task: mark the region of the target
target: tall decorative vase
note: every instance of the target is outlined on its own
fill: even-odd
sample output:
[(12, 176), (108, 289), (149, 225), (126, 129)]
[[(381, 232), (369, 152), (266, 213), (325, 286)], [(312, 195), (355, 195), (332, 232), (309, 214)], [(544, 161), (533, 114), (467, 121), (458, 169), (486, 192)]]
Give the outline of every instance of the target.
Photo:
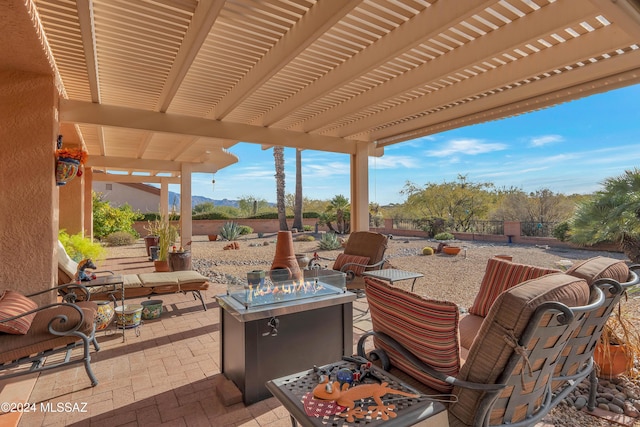
[(111, 305), (109, 301), (95, 301), (97, 305), (96, 324), (96, 331), (103, 330), (107, 328), (111, 322), (115, 314), (114, 309)]
[(300, 279), (302, 275), (296, 257), (293, 242), (292, 233), (289, 231), (279, 231), (277, 236), (276, 249), (273, 262), (270, 270), (282, 270), (287, 271), (287, 278), (291, 280), (296, 280)]
[(63, 157), (58, 157), (56, 161), (56, 182), (58, 186), (61, 186), (72, 180), (77, 175), (80, 164), (79, 160), (71, 158)]

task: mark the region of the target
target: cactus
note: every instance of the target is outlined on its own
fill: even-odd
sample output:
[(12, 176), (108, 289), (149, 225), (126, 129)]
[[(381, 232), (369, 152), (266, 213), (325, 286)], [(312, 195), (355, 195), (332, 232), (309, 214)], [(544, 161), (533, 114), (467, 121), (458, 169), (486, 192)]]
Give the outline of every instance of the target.
[(221, 237), (229, 241), (236, 240), (240, 234), (240, 228), (237, 223), (233, 222), (226, 222), (221, 228), (219, 233)]
[(434, 250), (433, 247), (429, 246), (423, 248), (422, 253), (424, 255), (432, 255), (434, 254)]
[(324, 233), (319, 243), (319, 248), (322, 250), (333, 250), (341, 248), (341, 243), (336, 234), (334, 233)]

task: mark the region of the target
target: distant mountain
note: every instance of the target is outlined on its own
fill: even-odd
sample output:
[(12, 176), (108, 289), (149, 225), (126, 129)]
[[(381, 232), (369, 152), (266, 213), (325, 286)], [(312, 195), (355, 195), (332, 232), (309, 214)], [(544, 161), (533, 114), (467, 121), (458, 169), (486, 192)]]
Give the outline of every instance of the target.
[[(231, 200), (227, 199), (217, 200), (209, 198), (202, 196), (192, 195), (192, 208), (199, 204), (209, 202), (213, 202), (214, 206), (227, 206), (238, 207), (239, 205), (238, 200)], [(175, 192), (169, 191), (169, 203), (170, 207), (176, 206), (178, 210), (180, 207), (180, 194)]]

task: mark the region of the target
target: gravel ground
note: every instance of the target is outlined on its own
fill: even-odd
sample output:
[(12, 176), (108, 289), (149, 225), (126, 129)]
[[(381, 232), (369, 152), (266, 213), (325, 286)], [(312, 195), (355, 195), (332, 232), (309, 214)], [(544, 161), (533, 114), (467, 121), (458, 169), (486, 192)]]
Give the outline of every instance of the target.
[[(600, 255), (621, 259), (625, 259), (624, 255), (619, 253), (569, 249), (526, 245), (460, 241), (447, 243), (463, 247), (457, 257), (441, 254), (422, 256), (422, 248), (428, 246), (437, 247), (438, 241), (418, 238), (395, 237), (391, 240), (385, 256), (392, 267), (424, 274), (415, 284), (415, 292), (435, 299), (453, 301), (461, 307), (470, 307), (483, 277), (487, 260), (496, 255), (511, 255), (514, 262), (554, 268)], [(227, 241), (208, 241), (207, 236), (195, 236), (191, 247), (193, 268), (208, 276), (213, 281), (220, 283), (246, 278), (247, 270), (270, 269), (275, 249), (275, 233), (258, 238), (255, 234), (245, 236), (239, 240), (240, 250), (224, 250)], [(618, 424), (585, 414), (567, 405), (560, 405), (544, 420), (550, 425), (558, 427), (591, 426), (614, 426)], [(301, 242), (295, 240), (301, 233), (293, 235), (295, 252), (307, 254), (310, 258), (316, 251), (323, 259), (322, 263), (331, 268), (332, 260), (342, 251), (318, 251), (318, 242)], [(116, 256), (119, 249), (110, 247), (109, 256)], [(629, 300), (629, 304), (638, 305), (638, 300)], [(632, 425), (640, 427), (640, 421)]]

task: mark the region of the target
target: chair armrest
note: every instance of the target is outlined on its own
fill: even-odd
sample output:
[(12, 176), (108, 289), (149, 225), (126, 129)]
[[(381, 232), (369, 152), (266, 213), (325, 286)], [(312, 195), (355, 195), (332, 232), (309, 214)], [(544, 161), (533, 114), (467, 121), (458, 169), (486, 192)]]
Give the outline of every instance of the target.
[[(63, 325), (69, 322), (69, 317), (63, 313), (57, 313), (52, 309), (52, 316), (48, 324), (48, 330), (52, 335), (59, 336), (65, 336), (82, 334), (82, 332), (78, 332), (84, 322), (84, 312), (79, 306), (73, 303), (65, 302), (44, 305), (32, 310), (10, 317), (4, 319), (0, 319), (0, 323), (11, 321), (17, 319), (49, 309), (59, 307), (68, 307), (78, 312), (79, 316), (79, 320), (69, 328), (64, 330), (60, 330), (56, 329), (56, 326)], [(45, 292), (40, 292), (37, 294), (44, 293)]]
[(340, 271), (347, 275), (347, 282), (352, 281), (356, 276), (360, 276), (351, 268), (354, 267), (361, 267), (364, 269), (373, 269), (377, 267), (378, 270), (382, 268), (387, 259), (383, 259), (375, 264), (361, 264), (352, 262), (350, 263), (346, 263), (341, 267)]
[(54, 291), (61, 294), (62, 298), (64, 302), (73, 303), (79, 300), (78, 297), (78, 293), (84, 295), (81, 295), (80, 300), (88, 301), (90, 298), (90, 293), (89, 289), (85, 286), (81, 284), (75, 283), (69, 283), (61, 285), (37, 292), (25, 296), (27, 297), (31, 297), (43, 294)]
[[(391, 347), (417, 368), (434, 378), (452, 385), (469, 389), (483, 391), (489, 394), (497, 394), (506, 387), (506, 384), (492, 384), (476, 383), (462, 380), (440, 372), (433, 367), (420, 360), (412, 353), (390, 336), (381, 332), (371, 331), (364, 334), (359, 340), (357, 346), (357, 355), (369, 359), (364, 349), (365, 340), (369, 337), (374, 337), (384, 342)], [(375, 349), (373, 357), (380, 357), (382, 349)]]

